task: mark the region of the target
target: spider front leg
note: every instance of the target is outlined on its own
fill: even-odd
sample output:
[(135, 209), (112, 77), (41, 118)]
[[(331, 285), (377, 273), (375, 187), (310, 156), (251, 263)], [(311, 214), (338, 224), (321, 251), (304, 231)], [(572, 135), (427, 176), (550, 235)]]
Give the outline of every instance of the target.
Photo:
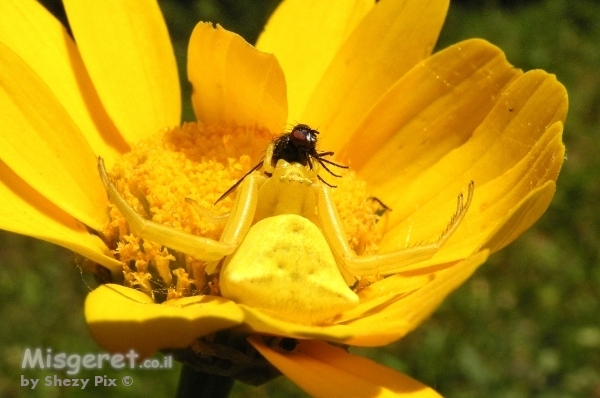
[(216, 261), (232, 253), (239, 244), (250, 228), (256, 208), (258, 187), (260, 178), (251, 174), (242, 183), (221, 237), (219, 241), (199, 236), (193, 235), (153, 221), (144, 219), (126, 202), (108, 178), (102, 158), (98, 159), (98, 169), (104, 186), (113, 202), (126, 219), (132, 232), (138, 236), (161, 244), (169, 248), (189, 255), (199, 260), (208, 261)]
[(346, 235), (336, 208), (327, 187), (320, 185), (317, 189), (317, 207), (322, 226), (324, 230), (324, 234), (336, 256), (341, 260), (348, 271), (357, 276), (378, 275), (386, 275), (400, 272), (405, 266), (431, 258), (453, 234), (463, 220), (472, 200), (474, 188), (472, 180), (468, 188), (467, 198), (464, 202), (462, 193), (458, 196), (456, 212), (452, 217), (447, 227), (438, 239), (434, 242), (401, 249), (388, 253), (358, 256), (354, 254), (346, 239)]

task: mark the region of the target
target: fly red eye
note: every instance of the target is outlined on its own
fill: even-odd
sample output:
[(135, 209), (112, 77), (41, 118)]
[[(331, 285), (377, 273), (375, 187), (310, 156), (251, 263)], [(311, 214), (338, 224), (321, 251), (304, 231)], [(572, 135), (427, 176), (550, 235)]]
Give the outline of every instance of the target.
[(318, 132), (305, 125), (300, 124), (295, 126), (289, 135), (292, 142), (296, 145), (301, 147), (310, 148), (314, 148), (316, 144)]
[(295, 128), (291, 133), (291, 139), (298, 145), (305, 146), (307, 143), (308, 139), (306, 130), (299, 128)]

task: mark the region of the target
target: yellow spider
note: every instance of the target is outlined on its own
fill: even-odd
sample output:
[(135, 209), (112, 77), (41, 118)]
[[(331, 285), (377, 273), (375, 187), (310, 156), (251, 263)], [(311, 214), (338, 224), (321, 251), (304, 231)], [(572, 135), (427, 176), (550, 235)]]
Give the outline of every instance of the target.
[(320, 166), (336, 177), (326, 164), (346, 168), (323, 158), (333, 153), (316, 151), (317, 131), (301, 124), (270, 144), (263, 159), (218, 200), (222, 199), (239, 186), (239, 190), (219, 241), (186, 233), (141, 217), (122, 197), (108, 178), (102, 159), (99, 159), (99, 172), (109, 196), (128, 222), (132, 232), (142, 238), (150, 240), (203, 261), (216, 262), (224, 259), (219, 279), (222, 296), (231, 299), (239, 304), (251, 306), (277, 318), (307, 324), (323, 324), (340, 312), (354, 308), (358, 303), (358, 296), (349, 288), (356, 280), (351, 276), (387, 275), (399, 272), (404, 266), (431, 258), (456, 230), (468, 210), (473, 194), (473, 181), (469, 185), (467, 199), (463, 202), (463, 194), (458, 195), (456, 211), (446, 229), (435, 242), (409, 247), (386, 253), (357, 256), (348, 243), (341, 221), (330, 193), (331, 186), (319, 176)]

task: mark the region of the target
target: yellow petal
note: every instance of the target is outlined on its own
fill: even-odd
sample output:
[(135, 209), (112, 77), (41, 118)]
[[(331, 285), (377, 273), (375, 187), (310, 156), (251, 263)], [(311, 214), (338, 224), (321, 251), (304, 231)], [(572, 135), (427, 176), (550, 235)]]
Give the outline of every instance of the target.
[(0, 161), (0, 208), (0, 229), (34, 237), (43, 240), (65, 247), (109, 268), (113, 272), (122, 272), (122, 264), (112, 257), (108, 248), (99, 237), (90, 234), (85, 226), (55, 206), (28, 185), (3, 163)]
[(373, 311), (378, 311), (380, 306), (398, 299), (411, 292), (418, 289), (432, 280), (432, 274), (419, 274), (412, 272), (396, 274), (374, 283), (359, 291), (358, 295), (360, 302), (355, 308), (343, 312), (336, 320), (337, 323), (369, 315)]
[(489, 255), (489, 251), (485, 250), (474, 255), (443, 270), (434, 273), (432, 281), (414, 292), (379, 309), (379, 311), (369, 316), (346, 323), (346, 327), (353, 333), (353, 337), (347, 340), (347, 344), (361, 346), (378, 346), (385, 345), (397, 340), (416, 328), (420, 324), (436, 309), (446, 297), (472, 275), (479, 265), (483, 264)]
[(493, 231), (487, 239), (480, 247), (487, 248), (491, 252), (495, 252), (506, 246), (522, 234), (536, 222), (541, 217), (548, 207), (554, 195), (556, 188), (555, 181), (551, 180), (529, 193), (519, 204), (508, 213), (508, 218)]
[(53, 17), (44, 7), (34, 0), (5, 0), (0, 3), (0, 40), (28, 64), (49, 87), (88, 141), (96, 154), (101, 155), (110, 165), (115, 156), (126, 151), (127, 145), (104, 110), (82, 61), (77, 47), (60, 22)]
[(357, 26), (337, 53), (308, 101), (306, 109), (302, 115), (301, 122), (317, 127), (323, 132), (321, 139), (321, 149), (335, 151), (348, 139), (347, 132), (352, 130), (370, 108), (392, 85), (398, 79), (420, 61), (430, 55), (444, 20), (448, 6), (448, 0), (410, 1), (381, 0)]
[(2, 110), (0, 142), (0, 158), (18, 175), (30, 185), (53, 203), (66, 212), (91, 227), (97, 230), (103, 227), (108, 218), (106, 193), (101, 183), (96, 167), (96, 157), (88, 143), (74, 124), (67, 113), (44, 83), (18, 56), (5, 46), (0, 43), (0, 106)]
[[(387, 181), (383, 181), (379, 184), (371, 183), (375, 195), (395, 210), (390, 213), (390, 226), (413, 216), (415, 209), (420, 208), (437, 196), (445, 197), (446, 209), (452, 212), (457, 194), (464, 189), (470, 180), (475, 181), (475, 200), (479, 196), (478, 189), (491, 180), (501, 175), (514, 166), (529, 153), (539, 140), (555, 122), (564, 120), (567, 108), (567, 98), (565, 89), (554, 76), (541, 71), (530, 71), (513, 81), (503, 92), (490, 112), (468, 141), (444, 157), (431, 167), (425, 169), (414, 179), (404, 179), (401, 171), (396, 170)], [(379, 163), (383, 169), (386, 160), (381, 158)], [(553, 136), (561, 131), (552, 130)]]
[(293, 352), (287, 353), (271, 349), (257, 338), (250, 338), (250, 343), (270, 362), (284, 374), (312, 396), (329, 398), (334, 397), (397, 397), (430, 398), (441, 397), (437, 392), (409, 377), (368, 359), (350, 354), (341, 348), (317, 341), (300, 341)]
[(288, 0), (281, 3), (270, 18), (258, 40), (256, 46), (260, 51), (275, 54), (286, 76), (288, 99), (288, 123), (298, 122), (309, 98), (338, 49), (356, 25), (374, 5), (374, 0), (360, 0), (352, 1)]
[[(538, 155), (533, 155), (527, 158), (501, 177), (483, 186), (480, 190), (478, 198), (474, 199), (472, 216), (464, 220), (465, 224), (432, 259), (419, 265), (423, 266), (444, 262), (450, 259), (463, 258), (496, 233), (501, 233), (502, 239), (487, 247), (493, 250), (498, 250), (515, 239), (535, 222), (548, 207), (554, 193), (553, 187), (564, 158), (564, 147), (559, 133), (544, 147)], [(557, 121), (556, 128), (549, 130), (550, 136), (556, 130), (562, 131), (562, 124)], [(516, 212), (518, 216), (512, 216)]]
[(348, 132), (349, 139), (343, 158), (360, 176), (373, 185), (389, 182), (394, 177), (394, 186), (404, 186), (450, 151), (465, 142), (488, 114), (510, 82), (523, 73), (508, 63), (502, 51), (484, 40), (474, 39), (456, 44), (437, 53), (416, 66), (397, 82), (373, 107), (362, 122)]
[(285, 128), (287, 113), (286, 88), (285, 78), (277, 60), (273, 55), (262, 53), (246, 42), (241, 37), (218, 26), (214, 27), (209, 23), (199, 23), (194, 30), (190, 39), (188, 54), (188, 76), (193, 88), (192, 100), (197, 119), (204, 123), (231, 126), (252, 126), (269, 129), (274, 135), (282, 132)]
[(352, 337), (351, 331), (346, 326), (333, 324), (322, 326), (314, 326), (299, 324), (292, 321), (286, 321), (274, 318), (254, 308), (240, 304), (239, 307), (243, 310), (245, 315), (244, 322), (244, 328), (250, 333), (286, 336), (304, 339), (314, 339), (343, 342)]
[(130, 144), (155, 133), (164, 128), (179, 125), (181, 116), (181, 99), (177, 69), (174, 55), (165, 23), (158, 5), (155, 1), (89, 0), (65, 0), (64, 4), (74, 36), (86, 67), (105, 108), (119, 130)]
[(243, 320), (243, 314), (234, 302), (219, 297), (209, 296), (196, 296), (155, 305), (151, 298), (139, 291), (119, 285), (107, 284), (99, 287), (87, 296), (85, 304), (85, 314), (87, 323), (96, 341), (104, 348), (111, 352), (125, 352), (133, 349), (144, 358), (163, 348), (184, 348), (197, 338), (227, 328), (240, 324)]
[[(454, 186), (463, 179), (475, 181), (474, 197), (469, 211), (456, 232), (442, 248), (429, 260), (413, 265), (420, 267), (452, 261), (466, 257), (479, 247), (491, 232), (507, 221), (510, 211), (518, 206), (530, 192), (552, 180), (556, 180), (564, 158), (564, 146), (562, 142), (562, 123), (558, 121), (538, 140), (520, 162), (496, 178), (486, 181), (490, 173), (498, 164), (491, 164), (484, 160), (473, 164), (459, 176), (445, 176), (453, 182), (439, 182), (439, 192), (432, 193), (430, 198), (418, 204), (419, 208), (387, 233), (382, 244), (383, 250), (389, 250), (412, 234), (411, 241), (434, 239), (444, 228), (449, 217), (443, 214), (452, 214), (455, 203), (456, 192), (460, 189)], [(422, 186), (424, 191), (430, 191), (440, 175)], [(444, 174), (454, 172), (435, 167), (443, 179)], [(539, 217), (542, 213), (536, 212), (534, 217)], [(528, 217), (529, 226), (534, 220)], [(453, 188), (445, 189), (445, 185)]]

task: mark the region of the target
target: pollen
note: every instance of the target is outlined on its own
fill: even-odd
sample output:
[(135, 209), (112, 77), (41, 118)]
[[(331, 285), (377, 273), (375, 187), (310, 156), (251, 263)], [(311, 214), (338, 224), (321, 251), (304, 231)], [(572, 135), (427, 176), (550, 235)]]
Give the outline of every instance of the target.
[[(196, 123), (186, 123), (180, 127), (164, 131), (136, 144), (130, 152), (117, 159), (109, 175), (121, 194), (134, 209), (145, 218), (193, 234), (218, 240), (225, 225), (219, 216), (229, 213), (232, 203), (232, 196), (213, 206), (217, 198), (228, 189), (232, 182), (242, 177), (262, 155), (272, 137), (264, 131), (254, 130), (217, 128)], [(187, 295), (191, 291), (211, 290), (203, 274), (206, 264), (181, 253), (172, 252), (158, 243), (143, 240), (130, 234), (127, 222), (112, 203), (110, 209), (110, 221), (103, 231), (104, 237), (111, 245), (116, 256), (124, 265), (125, 284), (150, 294), (158, 289), (165, 289), (169, 296)]]
[(332, 196), (341, 219), (342, 219), (349, 243), (357, 255), (370, 254), (376, 253), (378, 249), (377, 244), (382, 235), (380, 225), (384, 211), (381, 206), (377, 201), (372, 200), (367, 191), (366, 183), (357, 176), (356, 173), (350, 170), (341, 172), (342, 177), (335, 180), (336, 188), (332, 190)]
[[(136, 144), (131, 151), (117, 159), (109, 175), (119, 193), (142, 217), (187, 233), (217, 240), (221, 236), (235, 197), (235, 193), (220, 201), (215, 206), (215, 201), (261, 159), (273, 137), (268, 131), (240, 128), (230, 129), (203, 125), (199, 123), (187, 123), (170, 130), (165, 130)], [(158, 243), (137, 237), (130, 232), (127, 222), (116, 207), (110, 203), (110, 221), (101, 233), (117, 259), (123, 263), (123, 284), (144, 292), (159, 301), (197, 294), (220, 295), (218, 275), (207, 275), (206, 268), (211, 264), (171, 250)], [(377, 203), (370, 200), (364, 183), (351, 171), (343, 171), (341, 178), (336, 178), (337, 188), (332, 189), (333, 197), (345, 227), (348, 241), (357, 254), (368, 254), (376, 252), (379, 238)]]

